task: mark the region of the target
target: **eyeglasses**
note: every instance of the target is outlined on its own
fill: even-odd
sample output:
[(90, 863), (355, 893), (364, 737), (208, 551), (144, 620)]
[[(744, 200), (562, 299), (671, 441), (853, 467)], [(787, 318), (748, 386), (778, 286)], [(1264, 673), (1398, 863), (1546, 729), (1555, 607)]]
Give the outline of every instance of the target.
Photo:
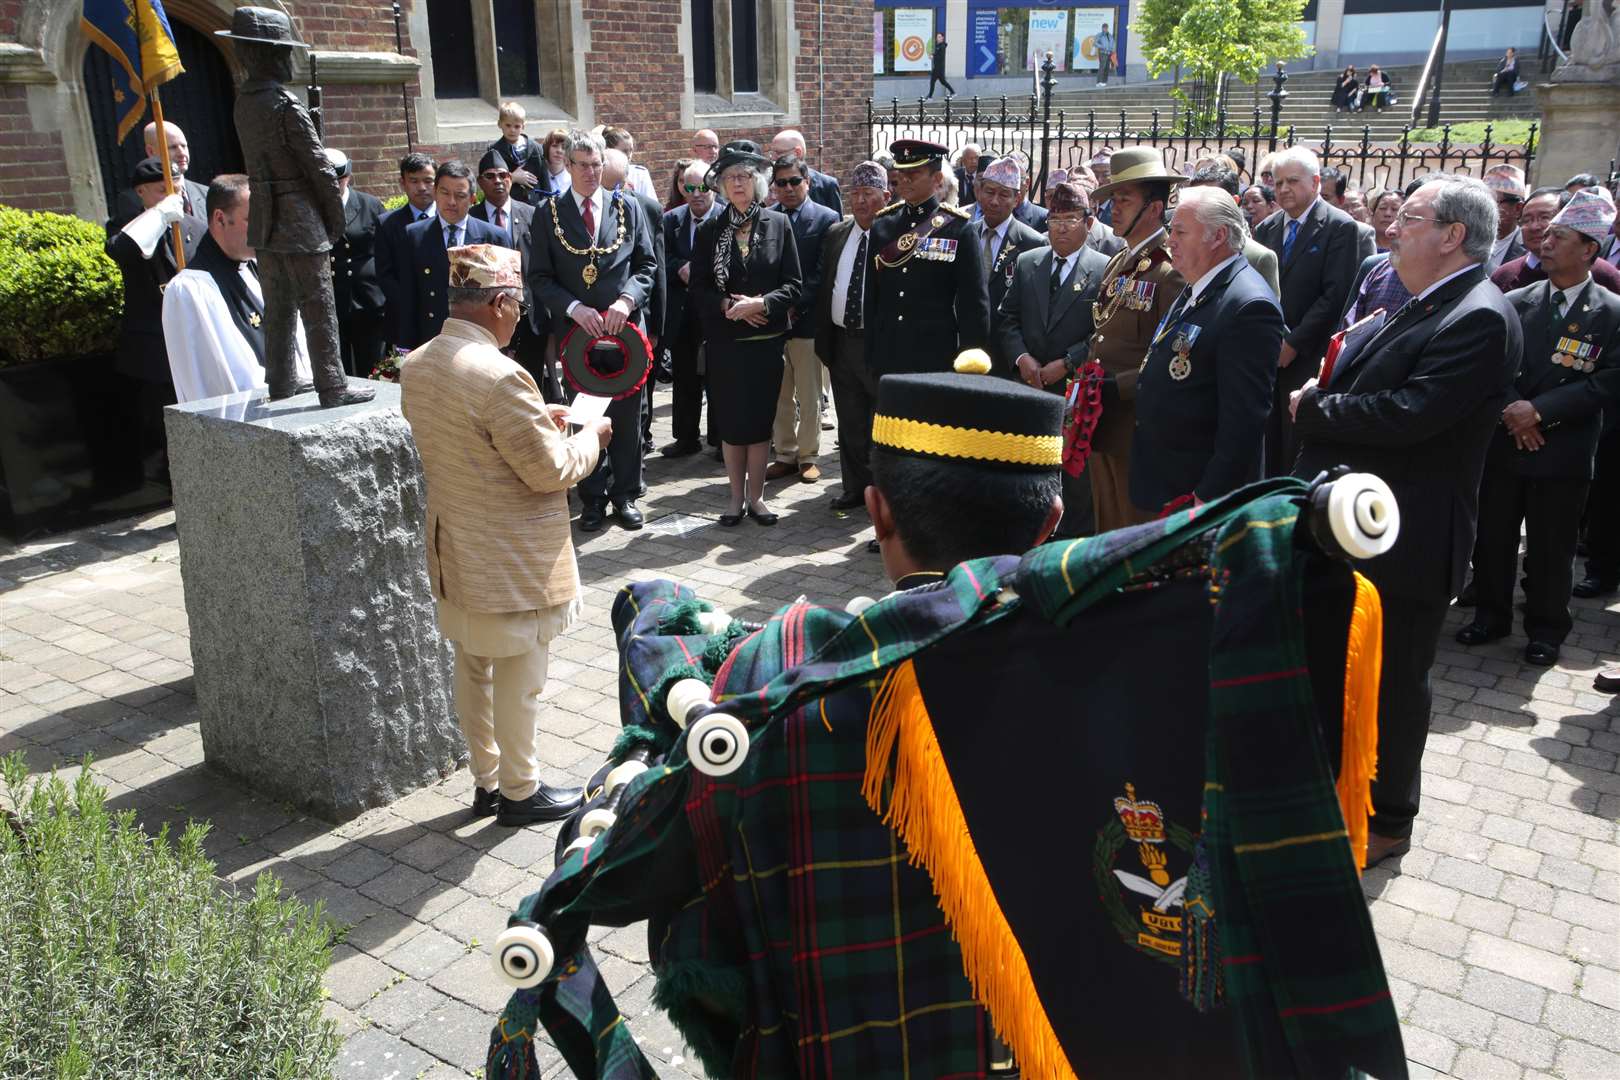
[(1404, 227), (1409, 224), (1414, 222), (1425, 221), (1437, 224), (1451, 224), (1448, 222), (1442, 222), (1438, 218), (1430, 217), (1426, 217), (1409, 213), (1403, 210), (1396, 213), (1396, 221)]
[(571, 159), (568, 163), (569, 167), (578, 169), (589, 172), (596, 171), (601, 171), (604, 167), (602, 161), (597, 161), (586, 163), (582, 163)]
[(1090, 217), (1089, 209), (1076, 211), (1079, 217), (1057, 216), (1050, 216), (1047, 223), (1050, 229), (1077, 229), (1087, 227), (1086, 219)]
[(778, 187), (797, 187), (804, 183), (804, 178), (800, 176), (793, 176), (791, 177), (778, 178), (773, 181), (774, 185)]
[(503, 292), (500, 296), (502, 300), (510, 301), (517, 304), (519, 317), (525, 316), (529, 310), (529, 305), (526, 301), (515, 298)]
[(696, 185), (688, 184), (682, 184), (682, 189), (685, 193), (690, 194), (706, 193), (711, 190), (708, 185), (705, 183)]

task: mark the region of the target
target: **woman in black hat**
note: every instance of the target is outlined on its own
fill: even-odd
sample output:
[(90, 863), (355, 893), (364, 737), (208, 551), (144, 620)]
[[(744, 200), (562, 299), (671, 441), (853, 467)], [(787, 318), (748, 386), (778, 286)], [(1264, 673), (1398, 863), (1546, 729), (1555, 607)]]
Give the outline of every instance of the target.
[(789, 311), (802, 292), (802, 279), (795, 239), (786, 216), (763, 207), (770, 163), (750, 141), (728, 143), (710, 170), (708, 184), (726, 199), (726, 212), (704, 222), (697, 231), (689, 287), (703, 324), (712, 426), (722, 443), (730, 488), (729, 511), (720, 518), (721, 525), (736, 526), (746, 514), (762, 525), (774, 525), (779, 517), (765, 506), (763, 493), (771, 434), (783, 371), (783, 351)]

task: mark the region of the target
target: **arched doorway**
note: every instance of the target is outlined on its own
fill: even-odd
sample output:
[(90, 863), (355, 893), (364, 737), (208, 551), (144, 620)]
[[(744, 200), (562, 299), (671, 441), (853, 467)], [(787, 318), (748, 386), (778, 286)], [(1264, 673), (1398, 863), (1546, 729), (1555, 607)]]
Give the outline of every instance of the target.
[[(242, 171), (243, 159), (233, 120), (235, 90), (230, 67), (210, 36), (175, 17), (171, 8), (169, 18), (185, 74), (160, 87), (165, 119), (180, 126), (186, 133), (191, 161), (187, 176), (202, 183), (221, 173)], [(117, 194), (128, 186), (128, 176), (145, 154), (141, 128), (152, 119), (150, 110), (119, 146), (116, 140), (120, 106), (114, 99), (115, 88), (126, 86), (127, 76), (102, 49), (92, 46), (85, 53), (82, 76), (99, 163), (102, 186), (108, 207), (117, 206)]]

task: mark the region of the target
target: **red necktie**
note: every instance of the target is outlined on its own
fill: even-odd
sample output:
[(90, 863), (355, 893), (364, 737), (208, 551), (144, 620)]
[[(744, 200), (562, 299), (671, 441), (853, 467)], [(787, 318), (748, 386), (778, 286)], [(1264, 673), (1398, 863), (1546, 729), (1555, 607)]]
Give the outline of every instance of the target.
[(583, 200), (582, 211), (582, 217), (587, 234), (593, 245), (597, 229), (594, 217), (594, 205), (592, 200), (588, 198)]
[(497, 227), (505, 229), (504, 211), (500, 209), (496, 209), (494, 212), (495, 216), (495, 223)]

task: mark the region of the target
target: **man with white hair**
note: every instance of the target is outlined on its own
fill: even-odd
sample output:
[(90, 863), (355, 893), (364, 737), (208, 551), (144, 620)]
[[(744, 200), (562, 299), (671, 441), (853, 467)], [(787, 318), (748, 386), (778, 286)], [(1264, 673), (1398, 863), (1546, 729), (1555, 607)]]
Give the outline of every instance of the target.
[(1271, 408), (1276, 351), (1286, 333), (1282, 313), (1266, 280), (1248, 264), (1242, 251), (1249, 232), (1238, 204), (1217, 187), (1183, 188), (1169, 230), (1168, 246), (1175, 271), (1187, 282), (1156, 331), (1136, 385), (1136, 432), (1130, 459), (1130, 501), (1143, 509), (1167, 509), (1206, 502), (1261, 477), (1264, 422)]
[(1450, 601), (1461, 588), (1474, 544), (1479, 488), (1488, 444), (1494, 438), (1522, 359), (1521, 319), (1483, 271), (1497, 230), (1497, 208), (1490, 190), (1478, 179), (1438, 174), (1411, 193), (1389, 232), (1392, 264), (1412, 299), (1384, 318), (1364, 344), (1339, 351), (1321, 386), (1314, 377), (1293, 393), (1290, 403), (1301, 446), (1294, 474), (1308, 479), (1339, 464), (1381, 476), (1395, 493), (1402, 520), (1393, 549), (1357, 566), (1378, 588), (1383, 606), (1383, 665), (1378, 704), (1378, 757), (1367, 865), (1407, 852), (1419, 801), (1420, 765), (1430, 721), (1429, 673)]
[[(832, 209), (842, 217), (844, 211), (840, 189), (837, 179), (810, 167), (809, 172), (810, 185), (809, 200)], [(785, 129), (773, 137), (771, 144), (771, 159), (776, 160), (795, 154), (808, 162), (807, 144), (802, 133), (795, 129)]]
[(958, 153), (955, 166), (955, 173), (958, 183), (959, 205), (966, 206), (976, 201), (976, 188), (982, 151), (978, 144), (970, 142), (964, 145)]
[(1292, 469), (1298, 443), (1287, 413), (1289, 395), (1315, 374), (1345, 306), (1362, 260), (1375, 253), (1375, 242), (1370, 230), (1364, 236), (1354, 219), (1322, 197), (1321, 163), (1315, 154), (1302, 147), (1290, 147), (1272, 157), (1274, 189), (1281, 209), (1256, 227), (1255, 237), (1278, 255), (1282, 305), (1288, 332), (1278, 351), (1275, 406), (1267, 426), (1267, 475), (1284, 475)]

